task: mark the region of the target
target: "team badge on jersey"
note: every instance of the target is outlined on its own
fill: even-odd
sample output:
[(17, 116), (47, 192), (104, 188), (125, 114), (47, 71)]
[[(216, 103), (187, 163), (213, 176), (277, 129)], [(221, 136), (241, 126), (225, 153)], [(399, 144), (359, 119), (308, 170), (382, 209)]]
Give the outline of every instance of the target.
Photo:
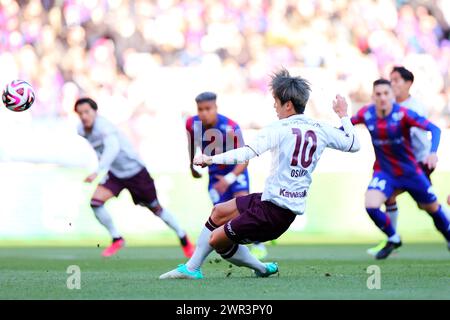
[(392, 115), (392, 119), (395, 121), (401, 121), (404, 116), (404, 113), (402, 112), (394, 112)]

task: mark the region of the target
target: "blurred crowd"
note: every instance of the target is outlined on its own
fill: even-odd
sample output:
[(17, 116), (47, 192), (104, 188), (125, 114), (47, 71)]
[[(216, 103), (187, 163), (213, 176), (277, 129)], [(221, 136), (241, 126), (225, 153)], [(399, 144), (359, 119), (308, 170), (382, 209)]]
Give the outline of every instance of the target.
[[(0, 0), (0, 84), (16, 78), (28, 80), (36, 90), (37, 102), (30, 111), (34, 119), (72, 117), (73, 101), (81, 95), (89, 95), (98, 100), (104, 112), (118, 123), (130, 123), (136, 127), (148, 128), (148, 123), (164, 126), (171, 117), (178, 117), (195, 112), (194, 96), (202, 89), (214, 89), (223, 99), (222, 112), (229, 104), (237, 121), (248, 127), (260, 125), (253, 112), (259, 108), (271, 107), (268, 84), (271, 72), (282, 66), (311, 80), (313, 92), (309, 110), (311, 115), (322, 118), (330, 117), (330, 97), (339, 92), (350, 98), (354, 112), (362, 105), (369, 102), (372, 82), (380, 76), (387, 77), (393, 65), (405, 65), (417, 75), (413, 91), (428, 108), (429, 116), (441, 126), (450, 127), (450, 0), (417, 1), (385, 0), (19, 0)], [(138, 139), (145, 130), (136, 130)]]

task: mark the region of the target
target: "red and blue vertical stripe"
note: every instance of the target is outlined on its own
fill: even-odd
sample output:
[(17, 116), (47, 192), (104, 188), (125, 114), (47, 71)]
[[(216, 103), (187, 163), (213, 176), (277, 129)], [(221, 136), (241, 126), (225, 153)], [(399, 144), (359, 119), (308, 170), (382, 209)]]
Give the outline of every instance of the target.
[(352, 119), (352, 124), (365, 124), (369, 130), (374, 148), (376, 157), (374, 167), (374, 171), (384, 171), (394, 176), (400, 176), (421, 173), (422, 171), (414, 156), (411, 144), (410, 127), (416, 127), (432, 132), (432, 147), (430, 152), (436, 152), (438, 148), (440, 139), (440, 129), (428, 120), (409, 109), (394, 103), (391, 113), (383, 118), (377, 118), (375, 105), (369, 105), (362, 108), (358, 112)]

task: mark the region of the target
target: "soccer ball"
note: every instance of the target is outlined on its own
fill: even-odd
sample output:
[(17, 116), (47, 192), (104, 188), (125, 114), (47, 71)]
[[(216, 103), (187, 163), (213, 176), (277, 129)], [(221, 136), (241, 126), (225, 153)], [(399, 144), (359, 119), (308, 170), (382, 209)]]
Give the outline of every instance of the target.
[(5, 87), (2, 94), (2, 100), (4, 104), (9, 110), (17, 112), (24, 111), (31, 107), (35, 99), (35, 94), (33, 89), (31, 85), (25, 81), (21, 80), (14, 80)]

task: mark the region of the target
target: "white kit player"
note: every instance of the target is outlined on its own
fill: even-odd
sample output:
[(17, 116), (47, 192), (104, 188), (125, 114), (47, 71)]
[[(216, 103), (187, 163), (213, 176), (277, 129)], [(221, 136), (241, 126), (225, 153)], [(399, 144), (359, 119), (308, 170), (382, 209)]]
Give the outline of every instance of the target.
[[(256, 241), (263, 242), (276, 239), (287, 230), (297, 215), (303, 215), (312, 174), (322, 153), (327, 147), (347, 152), (355, 152), (359, 150), (360, 144), (347, 112), (347, 104), (344, 98), (337, 96), (332, 108), (341, 119), (344, 131), (309, 118), (303, 114), (310, 94), (310, 85), (304, 78), (290, 76), (285, 68), (272, 76), (271, 88), (275, 102), (274, 107), (280, 120), (260, 131), (254, 141), (243, 147), (212, 156), (202, 155), (194, 159), (194, 164), (205, 166), (213, 164), (228, 164), (243, 163), (270, 150), (272, 154), (272, 165), (269, 176), (266, 181), (264, 192), (251, 194), (233, 199), (216, 206), (201, 232), (193, 255), (186, 264), (181, 264), (175, 269), (160, 276), (160, 279), (180, 278), (195, 279), (204, 278), (200, 268), (207, 256), (214, 250), (225, 259), (238, 266), (243, 266), (253, 269), (257, 277), (266, 277), (278, 272), (278, 265), (274, 263), (263, 263), (253, 256), (245, 245)], [(226, 221), (220, 220), (223, 216), (230, 218)]]
[(190, 242), (185, 232), (180, 226), (176, 218), (168, 211), (160, 206), (153, 179), (127, 139), (112, 123), (97, 114), (98, 107), (95, 101), (89, 98), (82, 98), (76, 101), (74, 109), (79, 116), (81, 121), (78, 131), (79, 135), (87, 139), (98, 155), (99, 161), (99, 169), (87, 177), (84, 182), (92, 183), (100, 173), (107, 172), (106, 178), (96, 189), (91, 200), (91, 206), (97, 219), (109, 232), (112, 238), (112, 244), (103, 251), (102, 255), (106, 257), (113, 255), (125, 245), (124, 239), (116, 228), (109, 213), (104, 206), (105, 202), (117, 195), (125, 188), (129, 191), (135, 204), (145, 206), (157, 216), (163, 220), (178, 236), (184, 253), (186, 257), (191, 257), (194, 247)]

